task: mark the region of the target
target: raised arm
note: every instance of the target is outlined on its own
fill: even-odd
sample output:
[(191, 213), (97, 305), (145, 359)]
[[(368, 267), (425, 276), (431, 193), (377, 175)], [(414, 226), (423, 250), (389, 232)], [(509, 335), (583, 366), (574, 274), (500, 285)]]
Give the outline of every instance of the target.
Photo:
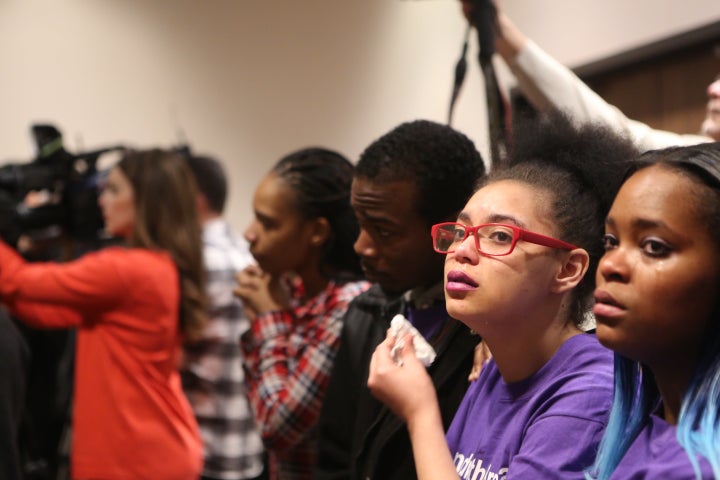
[(401, 365), (392, 360), (391, 351), (395, 339), (390, 335), (377, 348), (371, 360), (368, 386), (376, 397), (388, 406), (392, 411), (406, 422), (412, 445), (418, 480), (456, 480), (458, 476), (446, 439), (439, 406), (434, 386), (430, 377), (425, 368), (415, 356), (411, 334), (405, 338), (405, 345), (401, 351)]
[(116, 257), (103, 251), (89, 254), (75, 261), (64, 263), (47, 262), (43, 263), (28, 263), (21, 256), (5, 243), (0, 241), (0, 297), (16, 316), (24, 321), (37, 327), (54, 328), (63, 328), (80, 326), (83, 321), (85, 312), (91, 315), (112, 307), (126, 298), (128, 285), (116, 267)]
[[(656, 149), (676, 145), (689, 145), (711, 141), (707, 137), (696, 135), (687, 135), (654, 129), (643, 123), (628, 118), (617, 108), (607, 102), (590, 88), (568, 68), (549, 55), (523, 33), (511, 20), (507, 15), (498, 8), (498, 12), (495, 33), (495, 50), (509, 67), (516, 79), (520, 90), (532, 105), (541, 112), (556, 109), (566, 112), (576, 121), (580, 123), (594, 122), (608, 126), (632, 139), (636, 146), (642, 150)], [(463, 0), (462, 5), (466, 17), (470, 19), (471, 1)]]
[(246, 380), (248, 384), (248, 393), (263, 439), (268, 446), (275, 449), (290, 447), (300, 441), (317, 422), (336, 352), (342, 324), (341, 320), (350, 301), (365, 288), (357, 284), (349, 284), (338, 289), (313, 306), (299, 318), (299, 310), (281, 310), (259, 314), (252, 323), (252, 330), (243, 337), (242, 346), (245, 353)]

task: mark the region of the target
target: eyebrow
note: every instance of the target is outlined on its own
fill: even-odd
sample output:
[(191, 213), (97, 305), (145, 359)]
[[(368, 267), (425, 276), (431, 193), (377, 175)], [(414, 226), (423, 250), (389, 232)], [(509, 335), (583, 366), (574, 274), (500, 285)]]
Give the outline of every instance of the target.
[[(509, 215), (501, 214), (494, 214), (490, 215), (485, 223), (508, 223), (516, 226), (521, 228), (525, 228), (525, 224), (514, 217)], [(458, 220), (462, 221), (466, 223), (470, 223), (470, 216), (467, 212), (463, 211), (458, 216)]]
[[(376, 214), (364, 212), (362, 216), (366, 221), (374, 223), (392, 225), (397, 224), (393, 220), (388, 218), (381, 213)], [(359, 218), (361, 216), (356, 214)]]
[[(633, 229), (640, 230), (654, 228), (664, 228), (671, 230), (666, 223), (660, 220), (653, 220), (642, 218), (634, 218), (631, 222), (631, 226)], [(607, 226), (615, 227), (616, 223), (612, 217), (607, 217), (605, 223)]]
[(256, 219), (257, 219), (262, 222), (270, 223), (274, 222), (277, 223), (277, 220), (273, 217), (266, 214), (262, 212), (255, 210), (254, 212)]

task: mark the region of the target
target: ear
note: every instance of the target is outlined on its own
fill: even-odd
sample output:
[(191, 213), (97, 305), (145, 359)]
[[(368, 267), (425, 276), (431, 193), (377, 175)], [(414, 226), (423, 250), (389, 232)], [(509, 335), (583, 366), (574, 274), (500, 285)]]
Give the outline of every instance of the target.
[(589, 267), (589, 255), (587, 251), (583, 249), (578, 248), (564, 253), (560, 267), (554, 280), (552, 286), (553, 293), (565, 293), (576, 287), (582, 280)]
[(327, 219), (323, 217), (316, 217), (312, 222), (311, 227), (311, 231), (310, 242), (313, 247), (319, 247), (323, 245), (327, 240), (330, 235), (331, 230), (329, 223)]

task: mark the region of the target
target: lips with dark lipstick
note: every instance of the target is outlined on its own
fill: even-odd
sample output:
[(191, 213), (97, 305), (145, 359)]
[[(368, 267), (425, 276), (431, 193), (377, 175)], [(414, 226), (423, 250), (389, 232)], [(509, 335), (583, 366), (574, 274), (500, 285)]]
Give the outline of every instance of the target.
[(478, 287), (478, 284), (464, 272), (454, 270), (447, 273), (447, 282), (445, 287), (447, 291), (466, 291), (474, 289)]

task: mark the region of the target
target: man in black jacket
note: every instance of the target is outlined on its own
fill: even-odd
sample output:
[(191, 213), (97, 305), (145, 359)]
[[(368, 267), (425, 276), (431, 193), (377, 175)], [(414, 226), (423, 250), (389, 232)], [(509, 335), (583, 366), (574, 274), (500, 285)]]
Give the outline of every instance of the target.
[(468, 137), (446, 126), (421, 120), (401, 124), (374, 142), (362, 153), (356, 168), (351, 201), (362, 229), (354, 247), (360, 256), (365, 274), (374, 284), (372, 288), (354, 300), (345, 316), (340, 346), (324, 401), (319, 424), (319, 448), (318, 479), (359, 479), (404, 480), (416, 478), (411, 444), (405, 424), (371, 394), (367, 386), (369, 363), (376, 346), (384, 339), (392, 316), (403, 313), (432, 345), (437, 353), (435, 361), (428, 369), (436, 388), (446, 429), (468, 386), (467, 378), (472, 366), (474, 349), (480, 339), (459, 322), (450, 318), (445, 309), (443, 285), (443, 256), (433, 251), (429, 228), (435, 223), (454, 220), (474, 190), (475, 183), (484, 173), (483, 160)]

